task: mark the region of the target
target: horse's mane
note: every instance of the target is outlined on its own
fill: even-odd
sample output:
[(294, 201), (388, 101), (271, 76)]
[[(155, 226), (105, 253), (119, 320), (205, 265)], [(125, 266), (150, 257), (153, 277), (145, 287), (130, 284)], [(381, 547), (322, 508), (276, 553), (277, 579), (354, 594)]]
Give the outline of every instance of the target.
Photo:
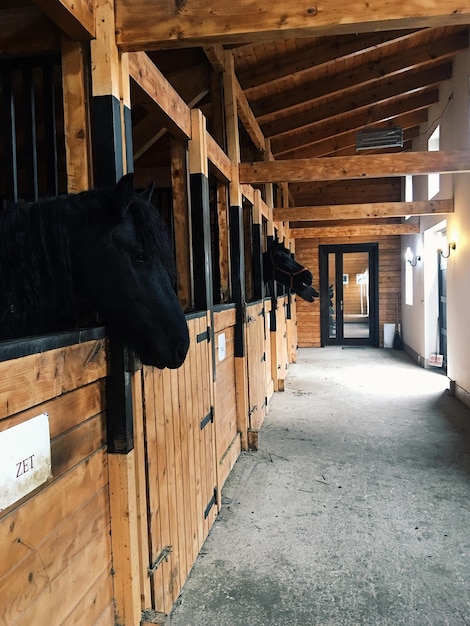
[(61, 201), (57, 199), (23, 206), (10, 204), (0, 212), (0, 236), (2, 240), (0, 248), (0, 316), (1, 334), (3, 338), (15, 337), (24, 333), (30, 324), (34, 333), (50, 326), (51, 319), (55, 319), (58, 330), (64, 328), (73, 316), (73, 289), (68, 234), (64, 217), (64, 208)]
[[(81, 314), (72, 267), (70, 233), (79, 225), (105, 230), (113, 226), (112, 201), (114, 188), (101, 188), (76, 194), (40, 201), (30, 205), (7, 204), (6, 208), (0, 210), (0, 338), (5, 339), (55, 330), (69, 329), (79, 324)], [(176, 275), (173, 253), (160, 215), (153, 206), (136, 193), (128, 208), (145, 256), (152, 259), (157, 256), (168, 272), (175, 287)], [(82, 249), (86, 254), (86, 241)]]

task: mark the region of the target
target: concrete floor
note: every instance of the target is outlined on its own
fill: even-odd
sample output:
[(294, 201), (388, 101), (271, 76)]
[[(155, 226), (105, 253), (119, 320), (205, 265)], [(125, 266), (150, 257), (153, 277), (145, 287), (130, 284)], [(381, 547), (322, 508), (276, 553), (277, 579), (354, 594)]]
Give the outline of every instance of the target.
[(171, 626), (400, 626), (470, 626), (470, 411), (447, 393), (448, 379), (438, 370), (425, 370), (413, 364), (403, 351), (330, 347), (299, 350), (298, 362), (289, 368), (285, 392), (274, 395), (260, 438), (260, 451), (242, 454), (224, 488), (223, 507), (186, 584), (171, 617)]

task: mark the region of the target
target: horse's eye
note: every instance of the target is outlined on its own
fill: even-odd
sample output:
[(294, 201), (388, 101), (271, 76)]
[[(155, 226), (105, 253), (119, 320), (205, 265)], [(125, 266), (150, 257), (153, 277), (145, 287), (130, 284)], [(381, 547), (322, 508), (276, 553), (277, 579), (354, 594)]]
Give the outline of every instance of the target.
[(144, 263), (146, 260), (145, 254), (142, 252), (137, 252), (134, 257), (134, 260), (138, 263)]

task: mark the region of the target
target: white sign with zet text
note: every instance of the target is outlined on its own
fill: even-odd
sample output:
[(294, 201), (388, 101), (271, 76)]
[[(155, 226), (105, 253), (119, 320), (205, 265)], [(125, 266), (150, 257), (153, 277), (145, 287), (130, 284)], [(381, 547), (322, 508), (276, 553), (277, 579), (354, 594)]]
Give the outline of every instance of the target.
[(47, 412), (37, 416), (0, 433), (0, 511), (14, 503), (41, 485), (52, 477), (51, 468), (51, 455), (49, 417)]

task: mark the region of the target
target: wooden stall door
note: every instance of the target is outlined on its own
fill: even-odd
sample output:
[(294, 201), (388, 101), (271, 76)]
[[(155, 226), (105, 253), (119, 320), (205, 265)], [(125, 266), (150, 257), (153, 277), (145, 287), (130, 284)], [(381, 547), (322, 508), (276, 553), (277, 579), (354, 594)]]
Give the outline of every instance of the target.
[(211, 346), (208, 340), (207, 316), (203, 316), (188, 321), (191, 344), (187, 358), (183, 366), (177, 370), (161, 370), (145, 367), (143, 379), (143, 394), (146, 470), (147, 511), (149, 544), (149, 573), (151, 580), (152, 607), (146, 607), (162, 613), (169, 613), (180, 591), (215, 518), (217, 508), (215, 449), (212, 400), (212, 363)]
[(257, 449), (258, 445), (258, 434), (266, 414), (267, 396), (266, 371), (265, 332), (264, 313), (264, 305), (262, 302), (246, 306), (247, 320), (246, 330), (247, 336), (248, 387), (249, 405), (249, 426), (248, 441), (250, 449)]
[(273, 373), (274, 387), (276, 391), (284, 391), (284, 383), (287, 373), (289, 359), (288, 354), (288, 348), (286, 310), (286, 306), (287, 296), (283, 296), (277, 299), (276, 322), (276, 333), (271, 333), (272, 339), (272, 355), (277, 357), (272, 360)]

